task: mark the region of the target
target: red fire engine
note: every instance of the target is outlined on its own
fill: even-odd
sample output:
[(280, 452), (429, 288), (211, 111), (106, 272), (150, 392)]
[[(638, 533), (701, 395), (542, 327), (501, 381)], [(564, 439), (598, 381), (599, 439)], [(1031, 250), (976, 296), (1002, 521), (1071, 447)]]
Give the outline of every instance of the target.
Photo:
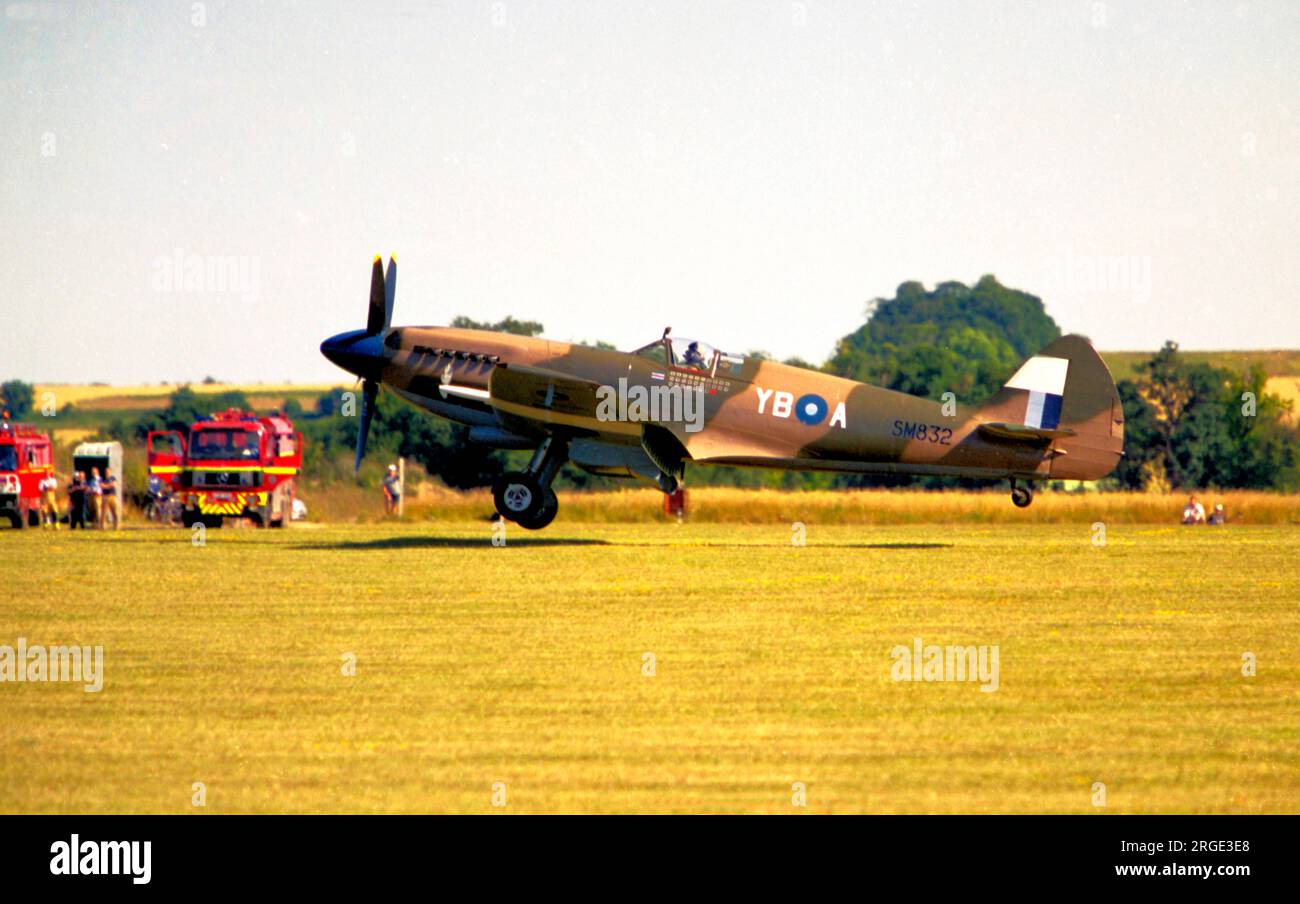
[(259, 526), (280, 527), (291, 520), (296, 478), (302, 466), (302, 438), (289, 419), (278, 415), (263, 416), (233, 408), (192, 424), (187, 438), (174, 431), (151, 432), (148, 437), (148, 464), (150, 475), (166, 483), (182, 502), (182, 521), (188, 528), (196, 523), (219, 528), (224, 517), (246, 517)]
[(49, 436), (29, 425), (0, 420), (0, 518), (7, 518), (13, 527), (39, 526), (41, 505), (38, 483), (53, 471), (52, 452)]

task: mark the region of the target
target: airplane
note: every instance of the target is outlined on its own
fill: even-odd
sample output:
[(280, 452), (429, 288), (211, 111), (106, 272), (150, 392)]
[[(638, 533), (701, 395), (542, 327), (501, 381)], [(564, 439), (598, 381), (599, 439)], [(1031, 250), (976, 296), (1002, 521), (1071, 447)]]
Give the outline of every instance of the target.
[(977, 407), (962, 406), (952, 398), (938, 402), (807, 369), (724, 352), (701, 342), (679, 339), (666, 328), (660, 338), (628, 353), (539, 338), (462, 328), (391, 326), (396, 286), (396, 260), (374, 258), (366, 328), (337, 334), (321, 343), (323, 356), (362, 380), (362, 396), (355, 464), (360, 467), (380, 385), (424, 410), (468, 427), (470, 441), (492, 448), (533, 450), (527, 469), (505, 473), (493, 484), (494, 505), (502, 517), (534, 531), (551, 523), (559, 508), (551, 482), (567, 462), (595, 474), (643, 479), (672, 494), (684, 479), (686, 463), (887, 475), (937, 475), (1010, 480), (1012, 504), (1024, 508), (1032, 502), (1032, 481), (1097, 480), (1111, 473), (1123, 453), (1124, 415), (1111, 373), (1085, 337), (1064, 335), (1024, 362), (997, 394)]

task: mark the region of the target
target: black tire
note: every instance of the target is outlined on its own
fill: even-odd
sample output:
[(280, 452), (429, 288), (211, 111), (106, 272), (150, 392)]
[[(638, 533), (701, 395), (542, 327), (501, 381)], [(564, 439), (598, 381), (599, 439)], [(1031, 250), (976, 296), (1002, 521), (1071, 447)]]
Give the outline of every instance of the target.
[(4, 514), (8, 519), (12, 528), (14, 529), (21, 530), (24, 526), (22, 516), (15, 510), (9, 509), (4, 512)]
[(532, 475), (525, 472), (505, 472), (494, 484), (493, 489), (494, 504), (497, 510), (506, 519), (520, 523), (533, 520), (544, 507), (546, 500), (546, 492)]
[(41, 515), (39, 511), (35, 510), (29, 510), (28, 512), (27, 523), (29, 527), (41, 527)]
[(528, 530), (539, 530), (549, 525), (554, 519), (558, 511), (558, 500), (552, 488), (545, 488), (544, 493), (544, 500), (542, 505), (535, 515), (526, 520), (520, 519), (517, 523), (522, 527)]
[(1014, 487), (1011, 492), (1011, 498), (1014, 505), (1019, 508), (1027, 508), (1032, 502), (1033, 498), (1032, 491), (1027, 487)]
[(183, 509), (181, 513), (181, 522), (184, 527), (189, 529), (202, 520), (198, 512), (187, 509)]
[(200, 518), (207, 528), (218, 529), (222, 527), (223, 521), (223, 516), (219, 515), (207, 515)]

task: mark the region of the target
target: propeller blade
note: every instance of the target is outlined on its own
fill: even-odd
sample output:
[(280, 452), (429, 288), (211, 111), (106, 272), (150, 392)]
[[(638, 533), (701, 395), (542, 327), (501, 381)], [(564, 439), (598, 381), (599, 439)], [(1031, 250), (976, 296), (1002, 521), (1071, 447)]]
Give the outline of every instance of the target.
[(383, 329), (386, 330), (390, 327), (394, 308), (397, 272), (395, 255), (390, 255), (386, 278), (384, 282), (385, 292), (385, 303)]
[(354, 467), (354, 473), (358, 472), (362, 460), (364, 456), (368, 433), (376, 406), (379, 384), (366, 380), (363, 384), (362, 406), (358, 428), (358, 434)]
[(383, 267), (381, 257), (377, 255), (373, 263), (366, 333), (370, 335), (379, 334), (387, 325), (388, 318), (386, 311), (391, 310), (386, 299), (386, 294)]

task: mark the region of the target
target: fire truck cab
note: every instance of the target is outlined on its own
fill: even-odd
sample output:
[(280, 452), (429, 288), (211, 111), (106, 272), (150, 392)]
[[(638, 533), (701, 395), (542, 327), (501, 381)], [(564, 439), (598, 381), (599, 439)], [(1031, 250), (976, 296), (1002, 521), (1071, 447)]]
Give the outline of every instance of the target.
[(148, 465), (150, 476), (166, 483), (182, 502), (182, 520), (187, 528), (197, 523), (220, 528), (224, 517), (244, 517), (258, 526), (281, 527), (292, 518), (296, 478), (302, 467), (302, 438), (290, 420), (279, 415), (261, 416), (234, 408), (195, 422), (186, 437), (175, 431), (152, 431), (148, 437)]
[(12, 527), (39, 526), (41, 508), (39, 482), (53, 472), (52, 448), (49, 436), (29, 425), (0, 421), (0, 520), (7, 519)]

